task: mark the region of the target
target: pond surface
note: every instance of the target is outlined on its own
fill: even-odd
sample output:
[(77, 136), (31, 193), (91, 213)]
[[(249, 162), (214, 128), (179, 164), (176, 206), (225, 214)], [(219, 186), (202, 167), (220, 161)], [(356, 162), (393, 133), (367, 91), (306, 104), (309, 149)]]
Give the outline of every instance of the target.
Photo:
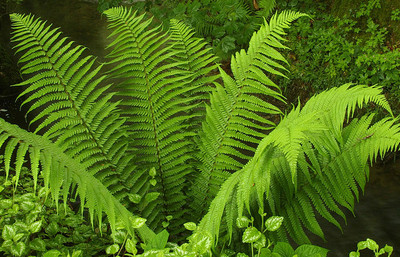
[[(328, 256), (335, 257), (346, 257), (350, 251), (355, 250), (357, 242), (370, 238), (375, 240), (381, 246), (387, 244), (393, 246), (396, 252), (393, 256), (398, 256), (400, 246), (400, 161), (387, 163), (371, 170), (371, 182), (366, 186), (365, 195), (360, 197), (360, 203), (356, 205), (354, 218), (350, 212), (347, 213), (347, 226), (343, 225), (343, 233), (333, 225), (327, 224), (323, 227), (326, 234), (326, 243), (319, 239), (314, 243), (332, 250)], [(25, 0), (22, 6), (15, 8), (15, 12), (32, 13), (45, 19), (57, 27), (62, 27), (65, 36), (69, 36), (73, 40), (88, 47), (90, 53), (99, 56), (101, 61), (104, 54), (104, 47), (107, 43), (106, 22), (96, 10), (96, 4), (74, 0), (63, 1), (59, 0)], [(4, 118), (13, 123), (26, 127), (24, 120), (24, 115), (19, 112), (13, 96), (0, 97), (0, 117)], [(0, 94), (9, 90), (6, 85), (1, 86)], [(361, 256), (374, 256), (367, 251), (363, 251)]]

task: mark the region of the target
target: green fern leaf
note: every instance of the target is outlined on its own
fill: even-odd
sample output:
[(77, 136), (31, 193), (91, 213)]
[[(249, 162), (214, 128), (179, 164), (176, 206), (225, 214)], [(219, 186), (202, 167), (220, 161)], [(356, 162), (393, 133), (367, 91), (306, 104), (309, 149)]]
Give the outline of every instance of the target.
[(198, 158), (202, 161), (200, 168), (201, 173), (192, 189), (194, 201), (192, 208), (197, 210), (205, 209), (217, 193), (222, 183), (228, 178), (229, 174), (242, 168), (245, 161), (249, 160), (255, 150), (254, 146), (276, 125), (265, 117), (282, 114), (278, 108), (264, 99), (272, 98), (283, 101), (279, 88), (267, 77), (266, 72), (284, 76), (279, 70), (286, 69), (278, 62), (286, 62), (282, 55), (273, 48), (285, 48), (279, 41), (283, 40), (279, 35), (284, 34), (283, 29), (287, 28), (289, 24), (305, 14), (294, 12), (284, 12), (279, 15), (273, 16), (269, 24), (265, 21), (264, 25), (251, 38), (248, 51), (242, 50), (232, 57), (231, 66), (234, 79), (220, 69), (221, 75), (224, 83), (224, 87), (218, 85), (211, 97), (211, 105), (207, 110), (207, 115), (199, 141), (200, 153)]
[[(176, 228), (183, 229), (185, 211), (183, 207), (186, 203), (186, 197), (183, 193), (188, 175), (193, 171), (191, 153), (194, 148), (193, 141), (194, 133), (189, 130), (191, 121), (199, 114), (192, 112), (199, 98), (195, 93), (204, 90), (204, 83), (210, 83), (215, 77), (206, 78), (203, 68), (212, 63), (214, 58), (206, 52), (198, 53), (199, 46), (204, 46), (200, 40), (192, 39), (190, 32), (180, 24), (173, 21), (172, 32), (173, 41), (158, 28), (149, 29), (151, 20), (144, 20), (144, 16), (138, 16), (130, 9), (121, 7), (109, 9), (105, 13), (110, 23), (110, 28), (115, 29), (110, 35), (114, 40), (109, 46), (112, 50), (108, 56), (110, 60), (108, 64), (113, 65), (109, 76), (120, 79), (117, 87), (122, 98), (122, 115), (126, 118), (129, 125), (129, 134), (132, 148), (138, 149), (136, 157), (138, 167), (135, 174), (129, 182), (133, 185), (130, 193), (142, 195), (154, 191), (161, 195), (142, 210), (142, 215), (146, 217), (151, 227), (161, 229), (161, 225), (168, 215), (173, 215), (173, 224)], [(150, 178), (148, 171), (155, 167), (157, 184), (152, 189), (149, 183)], [(205, 63), (197, 63), (196, 58), (201, 58)], [(187, 44), (186, 48), (182, 47)]]
[[(77, 194), (81, 200), (82, 212), (84, 207), (88, 208), (93, 226), (94, 217), (97, 216), (100, 227), (102, 222), (102, 212), (106, 214), (112, 230), (115, 231), (116, 224), (117, 220), (122, 221), (126, 228), (133, 237), (135, 237), (135, 233), (132, 226), (132, 221), (136, 217), (124, 207), (99, 180), (89, 173), (85, 166), (65, 153), (55, 144), (45, 138), (26, 131), (15, 125), (10, 124), (0, 118), (0, 147), (5, 147), (6, 152), (18, 151), (15, 157), (15, 175), (18, 181), (22, 165), (28, 154), (31, 161), (31, 168), (33, 175), (36, 181), (39, 171), (38, 166), (44, 179), (45, 187), (51, 190), (52, 197), (56, 204), (57, 208), (61, 193), (65, 202), (73, 183), (77, 185)], [(137, 230), (140, 236), (146, 243), (156, 235), (145, 225)], [(5, 167), (8, 171), (11, 166), (10, 162), (4, 163)]]
[[(359, 119), (352, 120), (348, 125), (344, 126), (353, 115), (355, 107), (362, 107), (370, 102), (387, 109), (391, 113), (380, 88), (346, 85), (325, 92), (311, 99), (301, 111), (299, 107), (288, 114), (274, 130), (261, 141), (254, 156), (244, 168), (230, 176), (223, 184), (212, 204), (208, 213), (201, 222), (199, 228), (209, 231), (217, 238), (219, 234), (219, 224), (223, 219), (228, 224), (232, 224), (231, 217), (247, 215), (254, 215), (259, 208), (272, 215), (276, 215), (285, 217), (284, 227), (268, 235), (275, 240), (287, 240), (286, 235), (290, 235), (297, 243), (308, 243), (309, 239), (304, 230), (305, 228), (323, 238), (323, 233), (315, 217), (319, 215), (340, 228), (340, 223), (332, 216), (331, 211), (345, 218), (340, 205), (352, 211), (354, 206), (354, 199), (358, 197), (359, 188), (363, 189), (368, 177), (368, 160), (374, 161), (378, 156), (382, 157), (389, 151), (395, 150), (400, 143), (400, 126), (391, 118), (385, 118), (372, 125), (372, 115), (367, 115)], [(237, 210), (226, 209), (232, 199), (236, 199)], [(257, 195), (257, 205), (251, 200), (253, 195)], [(232, 231), (231, 226), (227, 231)]]

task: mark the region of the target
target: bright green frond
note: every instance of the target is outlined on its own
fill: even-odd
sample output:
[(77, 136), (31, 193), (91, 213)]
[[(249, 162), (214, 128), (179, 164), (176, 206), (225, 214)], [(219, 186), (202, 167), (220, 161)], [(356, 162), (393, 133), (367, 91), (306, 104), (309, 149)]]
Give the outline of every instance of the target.
[[(122, 221), (129, 232), (133, 237), (136, 236), (132, 227), (132, 222), (135, 216), (130, 212), (116, 199), (102, 182), (88, 172), (87, 168), (78, 161), (63, 152), (60, 147), (45, 138), (26, 131), (15, 125), (9, 124), (0, 118), (0, 147), (4, 147), (6, 152), (16, 152), (14, 165), (10, 163), (11, 158), (9, 156), (5, 157), (5, 168), (7, 172), (7, 177), (11, 166), (15, 167), (16, 177), (18, 180), (23, 162), (29, 158), (33, 177), (34, 177), (36, 186), (39, 172), (44, 179), (45, 186), (50, 190), (57, 207), (61, 196), (65, 199), (73, 185), (77, 185), (77, 195), (80, 197), (82, 210), (87, 207), (91, 216), (92, 226), (95, 215), (97, 217), (100, 227), (102, 222), (102, 213), (104, 212), (107, 216), (112, 229), (114, 232), (117, 221)], [(154, 233), (145, 225), (137, 230), (142, 240), (147, 241), (154, 237)]]
[[(143, 16), (138, 16), (130, 9), (119, 7), (107, 10), (105, 13), (110, 23), (109, 27), (114, 30), (111, 34), (113, 41), (109, 46), (112, 50), (108, 56), (111, 69), (109, 75), (119, 80), (116, 86), (122, 99), (121, 103), (122, 115), (127, 118), (131, 147), (138, 149), (136, 157), (138, 167), (136, 173), (128, 183), (133, 184), (131, 193), (144, 195), (148, 192), (157, 192), (161, 194), (152, 203), (143, 207), (145, 203), (139, 204), (139, 208), (147, 219), (152, 227), (159, 229), (166, 216), (173, 215), (171, 223), (178, 227), (185, 221), (183, 207), (186, 203), (186, 197), (184, 191), (187, 176), (192, 172), (191, 159), (191, 153), (194, 148), (192, 139), (194, 135), (190, 130), (191, 122), (198, 114), (192, 112), (198, 99), (196, 92), (203, 89), (206, 83), (210, 83), (216, 77), (207, 77), (208, 72), (201, 68), (212, 67), (214, 58), (209, 53), (205, 52), (198, 54), (199, 48), (203, 46), (201, 41), (192, 38), (190, 33), (180, 24), (173, 22), (172, 40), (158, 28), (150, 28), (150, 20), (145, 20)], [(148, 171), (155, 167), (157, 184), (152, 188), (149, 183), (150, 178)], [(205, 63), (198, 63), (196, 58), (201, 59)]]
[(281, 71), (286, 71), (283, 65), (287, 63), (281, 54), (274, 48), (286, 48), (280, 43), (282, 39), (279, 35), (284, 34), (283, 29), (288, 27), (290, 23), (305, 14), (294, 12), (284, 12), (272, 17), (270, 23), (265, 22), (258, 31), (253, 34), (248, 51), (242, 50), (232, 57), (231, 66), (233, 78), (220, 68), (221, 75), (225, 86), (218, 86), (211, 96), (210, 106), (207, 110), (207, 115), (199, 141), (200, 153), (199, 158), (202, 162), (200, 168), (201, 174), (192, 188), (194, 201), (193, 209), (205, 209), (217, 193), (221, 184), (230, 174), (242, 168), (244, 163), (249, 160), (255, 151), (254, 146), (276, 125), (268, 119), (273, 115), (278, 115), (282, 114), (279, 108), (267, 101), (271, 99), (283, 101), (283, 97), (278, 86), (266, 75), (271, 73), (284, 76)]
[[(363, 189), (368, 178), (368, 160), (374, 160), (378, 156), (382, 157), (389, 151), (396, 150), (400, 142), (400, 126), (391, 118), (385, 118), (371, 126), (373, 115), (367, 115), (349, 122), (356, 106), (361, 107), (370, 102), (386, 108), (387, 104), (381, 91), (361, 86), (351, 87), (345, 85), (339, 88), (330, 90), (316, 96), (306, 104), (302, 110), (298, 107), (290, 112), (274, 130), (260, 142), (253, 158), (239, 171), (225, 181), (213, 202), (207, 215), (200, 223), (200, 227), (218, 237), (219, 233), (219, 224), (223, 220), (228, 224), (234, 224), (230, 219), (235, 216), (256, 215), (258, 207), (271, 215), (284, 216), (284, 226), (278, 231), (269, 235), (276, 240), (286, 240), (286, 231), (297, 243), (305, 243), (309, 242), (305, 229), (323, 238), (323, 232), (315, 217), (320, 216), (339, 227), (339, 223), (332, 213), (345, 218), (341, 206), (353, 211), (355, 199), (358, 199), (359, 191)], [(226, 209), (231, 203), (232, 199), (236, 199), (237, 210)], [(257, 196), (257, 208), (251, 200), (253, 195)], [(228, 227), (228, 231), (232, 231), (233, 227)], [(342, 119), (339, 124), (338, 116)], [(330, 105), (325, 103), (330, 100)]]
[(132, 166), (123, 165), (122, 156), (115, 152), (125, 152), (127, 143), (123, 121), (116, 112), (117, 105), (111, 102), (112, 94), (106, 92), (110, 86), (102, 86), (105, 76), (100, 76), (101, 65), (96, 65), (96, 59), (92, 56), (83, 56), (84, 48), (61, 36), (57, 30), (30, 15), (12, 14), (13, 37), (12, 41), (17, 44), (15, 47), (17, 52), (23, 53), (19, 62), (23, 64), (21, 72), (29, 78), (16, 86), (26, 87), (19, 97), (24, 99), (22, 105), (29, 105), (28, 113), (35, 112), (35, 117), (30, 121), (30, 125), (35, 127), (35, 133), (40, 133), (57, 144), (61, 148), (72, 158), (79, 161), (90, 173), (100, 179), (114, 193), (118, 193), (122, 197), (126, 194), (121, 189), (121, 181), (118, 177), (121, 173), (125, 174), (131, 172)]

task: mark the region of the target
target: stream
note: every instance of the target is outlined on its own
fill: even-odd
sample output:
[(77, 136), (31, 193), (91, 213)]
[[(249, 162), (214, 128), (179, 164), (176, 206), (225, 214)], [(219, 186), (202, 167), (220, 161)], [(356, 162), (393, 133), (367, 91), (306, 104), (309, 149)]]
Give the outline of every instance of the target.
[[(343, 233), (337, 228), (329, 223), (323, 225), (326, 236), (326, 242), (318, 238), (314, 243), (331, 250), (328, 256), (333, 257), (341, 257), (348, 256), (349, 252), (356, 249), (357, 242), (369, 238), (373, 239), (382, 247), (386, 244), (393, 246), (395, 250), (394, 257), (400, 253), (400, 160), (395, 161), (394, 159), (384, 164), (380, 164), (372, 168), (370, 182), (366, 185), (365, 195), (361, 196), (360, 200), (355, 209), (355, 217), (347, 211), (347, 225), (343, 224)], [(96, 11), (97, 5), (89, 2), (84, 2), (77, 0), (26, 0), (19, 6), (14, 6), (12, 11), (26, 13), (30, 12), (47, 20), (56, 27), (62, 27), (63, 34), (80, 44), (87, 46), (90, 53), (99, 56), (100, 62), (104, 53), (104, 47), (107, 43), (107, 33), (105, 18), (101, 19), (101, 15)], [(0, 117), (26, 128), (24, 116), (20, 111), (15, 101), (16, 90), (11, 90), (3, 81), (0, 85)], [(375, 255), (363, 250), (361, 256), (366, 257)], [(1, 37), (4, 37), (4, 27), (3, 25)], [(0, 75), (6, 75), (4, 71), (0, 71)]]

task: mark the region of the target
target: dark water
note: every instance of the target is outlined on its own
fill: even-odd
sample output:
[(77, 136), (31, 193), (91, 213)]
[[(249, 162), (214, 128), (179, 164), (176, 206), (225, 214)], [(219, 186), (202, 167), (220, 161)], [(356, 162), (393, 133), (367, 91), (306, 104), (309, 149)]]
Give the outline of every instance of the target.
[[(319, 245), (332, 250), (328, 256), (335, 257), (348, 256), (349, 251), (356, 250), (357, 242), (369, 238), (374, 239), (381, 246), (387, 244), (393, 246), (397, 252), (393, 256), (398, 256), (400, 244), (400, 161), (387, 163), (371, 170), (371, 182), (366, 186), (365, 195), (360, 197), (360, 203), (356, 204), (355, 217), (348, 211), (347, 216), (347, 225), (343, 224), (343, 234), (336, 227), (329, 224), (324, 224), (326, 235), (326, 242), (319, 240), (314, 242)], [(43, 18), (58, 27), (62, 27), (65, 36), (69, 36), (73, 40), (88, 47), (90, 53), (102, 57), (104, 53), (104, 47), (107, 43), (107, 36), (105, 19), (96, 11), (97, 5), (75, 0), (62, 1), (57, 0), (25, 0), (22, 6), (16, 7), (13, 11), (28, 13), (32, 13)], [(11, 122), (24, 125), (24, 116), (18, 111), (18, 107), (14, 102), (14, 96), (0, 98), (0, 117), (5, 118)], [(15, 90), (9, 90), (7, 85), (1, 85), (0, 94), (10, 93), (15, 95)], [(367, 251), (363, 251), (361, 256), (374, 256)]]

